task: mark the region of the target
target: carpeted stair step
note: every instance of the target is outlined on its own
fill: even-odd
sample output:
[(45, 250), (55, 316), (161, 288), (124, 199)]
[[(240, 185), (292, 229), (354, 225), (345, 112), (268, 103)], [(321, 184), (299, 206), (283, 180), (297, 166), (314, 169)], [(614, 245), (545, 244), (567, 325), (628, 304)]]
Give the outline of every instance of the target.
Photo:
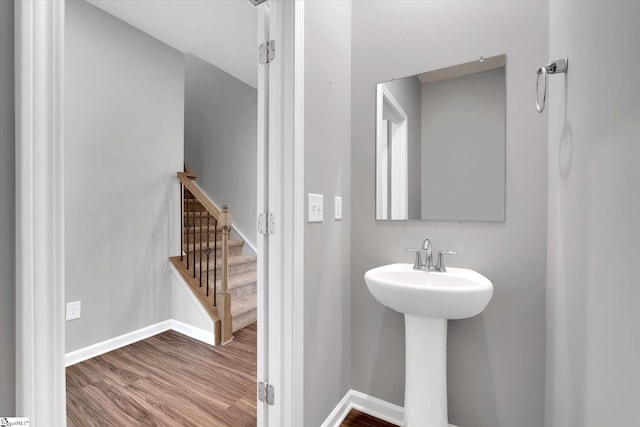
[(233, 332), (243, 328), (257, 321), (257, 296), (255, 293), (237, 298), (232, 298), (231, 304), (232, 322), (232, 328)]
[[(183, 250), (186, 254), (187, 250), (191, 253), (193, 251), (197, 252), (204, 251), (207, 247), (207, 241), (203, 239), (202, 244), (198, 238), (195, 242), (183, 242)], [(229, 254), (235, 251), (236, 255), (242, 253), (242, 249), (244, 242), (238, 239), (228, 239)], [(214, 239), (209, 241), (209, 247), (213, 253), (209, 256), (213, 257), (214, 247), (217, 247), (217, 255), (221, 257), (222, 251), (222, 240), (218, 238), (217, 243)]]
[[(245, 273), (229, 276), (228, 285), (228, 290), (232, 297), (232, 301), (237, 298), (248, 295), (257, 293), (257, 271), (250, 271)], [(219, 278), (217, 284), (219, 289), (222, 282)]]

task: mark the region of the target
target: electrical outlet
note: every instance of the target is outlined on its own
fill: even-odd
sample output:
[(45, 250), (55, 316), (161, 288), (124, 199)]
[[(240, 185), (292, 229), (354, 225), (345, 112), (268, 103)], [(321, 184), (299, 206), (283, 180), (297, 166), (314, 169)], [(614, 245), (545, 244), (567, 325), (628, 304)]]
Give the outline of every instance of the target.
[(66, 310), (66, 319), (67, 321), (71, 320), (78, 319), (81, 317), (81, 301), (77, 301), (73, 302), (67, 303)]
[(335, 206), (334, 219), (337, 220), (341, 220), (342, 218), (342, 197), (336, 196), (335, 197)]
[(321, 194), (308, 193), (308, 222), (323, 222), (323, 195)]

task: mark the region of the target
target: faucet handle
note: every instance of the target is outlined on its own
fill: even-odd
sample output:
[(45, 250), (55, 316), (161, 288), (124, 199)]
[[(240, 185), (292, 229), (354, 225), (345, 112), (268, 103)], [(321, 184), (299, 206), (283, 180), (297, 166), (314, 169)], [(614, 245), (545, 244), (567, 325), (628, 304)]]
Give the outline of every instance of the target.
[(440, 251), (438, 255), (437, 265), (436, 263), (435, 269), (440, 272), (447, 272), (446, 268), (444, 264), (444, 255), (454, 255), (458, 252), (447, 250), (444, 251)]
[(421, 249), (407, 248), (405, 248), (404, 251), (409, 252), (415, 252), (415, 259), (413, 267), (413, 269), (417, 270), (421, 270), (423, 266), (421, 255)]

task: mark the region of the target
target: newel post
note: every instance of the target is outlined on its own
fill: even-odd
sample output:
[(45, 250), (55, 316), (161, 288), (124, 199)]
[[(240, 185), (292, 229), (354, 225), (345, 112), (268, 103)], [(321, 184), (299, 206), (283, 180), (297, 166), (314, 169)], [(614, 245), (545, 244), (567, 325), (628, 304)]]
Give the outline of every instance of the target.
[(231, 224), (231, 214), (227, 205), (223, 205), (218, 222), (222, 229), (222, 273), (221, 284), (217, 298), (219, 316), (222, 322), (221, 329), (221, 340), (223, 344), (231, 340), (232, 336), (231, 296), (228, 290), (228, 243)]

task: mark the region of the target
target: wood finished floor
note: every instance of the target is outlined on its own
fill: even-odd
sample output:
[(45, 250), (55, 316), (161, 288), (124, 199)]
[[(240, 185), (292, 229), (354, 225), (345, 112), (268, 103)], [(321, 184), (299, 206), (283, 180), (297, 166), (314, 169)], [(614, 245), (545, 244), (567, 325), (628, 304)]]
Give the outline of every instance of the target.
[(352, 409), (341, 425), (341, 427), (396, 427), (396, 425), (387, 422), (371, 416), (360, 411)]
[(66, 368), (67, 404), (67, 419), (69, 427), (112, 426), (186, 426), (203, 427), (212, 426), (247, 427), (256, 425), (256, 323), (235, 333), (234, 341), (223, 347), (212, 347), (173, 331), (169, 331)]

